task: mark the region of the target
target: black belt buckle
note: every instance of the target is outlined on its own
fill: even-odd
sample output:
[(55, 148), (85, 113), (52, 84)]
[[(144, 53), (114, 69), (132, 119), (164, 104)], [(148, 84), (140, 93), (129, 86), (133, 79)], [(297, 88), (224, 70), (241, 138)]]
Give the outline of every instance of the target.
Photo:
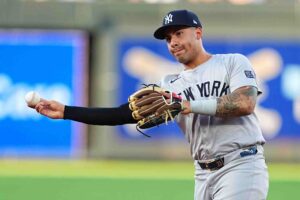
[(198, 163), (202, 169), (211, 170), (217, 170), (223, 167), (224, 165), (224, 157), (211, 161), (207, 161), (209, 162), (202, 163), (198, 161)]

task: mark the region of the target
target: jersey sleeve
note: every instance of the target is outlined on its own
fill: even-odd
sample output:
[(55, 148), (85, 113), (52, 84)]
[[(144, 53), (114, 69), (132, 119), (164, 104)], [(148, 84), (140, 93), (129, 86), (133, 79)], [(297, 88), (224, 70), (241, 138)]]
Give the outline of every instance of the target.
[(232, 60), (230, 74), (229, 73), (230, 79), (230, 91), (232, 92), (237, 89), (244, 86), (253, 86), (257, 88), (260, 95), (261, 91), (258, 86), (256, 78), (256, 75), (248, 58), (240, 54), (234, 54), (234, 56)]

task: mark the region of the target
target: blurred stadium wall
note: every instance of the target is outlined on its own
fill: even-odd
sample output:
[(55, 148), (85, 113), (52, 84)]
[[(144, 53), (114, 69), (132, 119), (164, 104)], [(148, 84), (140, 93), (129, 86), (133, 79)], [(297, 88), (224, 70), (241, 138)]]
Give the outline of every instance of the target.
[[(160, 25), (164, 14), (173, 9), (191, 9), (199, 15), (204, 27), (204, 44), (211, 53), (242, 53), (248, 56), (252, 63), (260, 80), (259, 84), (265, 92), (260, 101), (257, 110), (267, 141), (266, 147), (267, 161), (300, 161), (300, 50), (300, 2), (296, 0), (283, 1), (267, 0), (156, 0), (130, 0), (126, 1), (92, 0), (0, 0), (0, 14), (1, 44), (13, 46), (28, 40), (26, 33), (35, 31), (43, 33), (38, 41), (42, 47), (60, 44), (58, 48), (70, 45), (72, 54), (65, 53), (72, 61), (68, 66), (60, 56), (59, 51), (48, 49), (42, 58), (38, 53), (32, 53), (36, 65), (32, 69), (31, 62), (18, 64), (33, 76), (30, 78), (18, 70), (11, 71), (4, 69), (3, 61), (0, 67), (0, 98), (2, 111), (8, 104), (4, 103), (8, 98), (4, 85), (8, 83), (7, 73), (18, 77), (20, 83), (29, 83), (42, 74), (47, 74), (45, 81), (39, 80), (31, 84), (45, 84), (45, 87), (31, 86), (26, 89), (48, 90), (47, 98), (56, 98), (68, 104), (82, 106), (103, 107), (116, 106), (125, 101), (128, 95), (142, 83), (150, 83), (159, 81), (159, 77), (168, 72), (175, 72), (177, 65), (167, 53), (165, 44), (152, 38), (153, 31)], [(151, 139), (142, 137), (133, 126), (117, 127), (83, 126), (73, 123), (65, 128), (66, 121), (55, 122), (38, 117), (32, 113), (22, 119), (8, 114), (0, 118), (2, 140), (0, 148), (2, 157), (58, 157), (153, 159), (190, 159), (188, 146), (185, 140), (174, 125), (169, 128), (163, 126), (150, 130)], [(53, 95), (58, 90), (51, 90), (47, 82), (62, 83), (67, 76), (74, 81), (66, 91), (59, 86), (61, 93)], [(20, 112), (26, 116), (22, 98), (17, 99), (22, 108)], [(57, 59), (61, 59), (59, 64), (51, 63)], [(82, 68), (76, 71), (77, 61)], [(32, 39), (29, 44), (35, 44), (36, 40)], [(58, 77), (57, 72), (66, 73)], [(6, 67), (11, 64), (8, 58)], [(49, 44), (48, 38), (55, 43)], [(48, 36), (48, 32), (57, 34)], [(2, 48), (4, 54), (9, 52)], [(48, 124), (44, 128), (41, 124)], [(72, 88), (76, 81), (77, 86)], [(10, 60), (15, 61), (14, 56)]]

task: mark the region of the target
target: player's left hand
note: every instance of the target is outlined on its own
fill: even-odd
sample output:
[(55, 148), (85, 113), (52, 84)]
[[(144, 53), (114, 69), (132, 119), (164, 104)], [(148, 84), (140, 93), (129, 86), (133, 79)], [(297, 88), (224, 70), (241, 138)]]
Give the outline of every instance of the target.
[(187, 115), (187, 114), (191, 113), (191, 111), (190, 102), (185, 100), (183, 100), (182, 103), (182, 109), (181, 114)]
[[(182, 100), (181, 104), (182, 108), (181, 112), (180, 113), (185, 115), (191, 113), (190, 102), (185, 100)], [(159, 92), (164, 96), (166, 97), (168, 103), (170, 103), (171, 96), (179, 98), (179, 96), (177, 94), (173, 93), (166, 92), (164, 91)]]
[(174, 93), (165, 90), (154, 84), (145, 85), (145, 87), (137, 91), (129, 97), (129, 108), (133, 111), (132, 115), (134, 119), (138, 120), (137, 127), (141, 129), (151, 128), (152, 127), (160, 125), (158, 124), (166, 123), (171, 120), (173, 121), (176, 115), (181, 112), (182, 108), (181, 102), (182, 102), (181, 97)]

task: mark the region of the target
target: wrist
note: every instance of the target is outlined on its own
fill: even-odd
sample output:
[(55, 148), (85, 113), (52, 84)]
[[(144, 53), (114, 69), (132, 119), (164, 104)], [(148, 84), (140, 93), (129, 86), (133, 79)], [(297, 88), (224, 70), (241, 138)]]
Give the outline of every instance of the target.
[(71, 110), (73, 109), (69, 107), (72, 107), (70, 106), (64, 105), (63, 108), (62, 115), (62, 119), (70, 119), (71, 116), (70, 111)]
[(191, 112), (196, 113), (207, 115), (215, 116), (214, 115), (216, 114), (217, 106), (217, 100), (215, 99), (206, 99), (204, 100), (190, 101), (190, 106)]
[(191, 111), (190, 102), (185, 100), (183, 101), (182, 102), (182, 109), (181, 113), (183, 114), (187, 114), (191, 113)]
[(61, 111), (62, 115), (61, 118), (64, 119), (65, 113), (64, 115), (65, 111), (65, 105), (62, 105), (62, 113)]

